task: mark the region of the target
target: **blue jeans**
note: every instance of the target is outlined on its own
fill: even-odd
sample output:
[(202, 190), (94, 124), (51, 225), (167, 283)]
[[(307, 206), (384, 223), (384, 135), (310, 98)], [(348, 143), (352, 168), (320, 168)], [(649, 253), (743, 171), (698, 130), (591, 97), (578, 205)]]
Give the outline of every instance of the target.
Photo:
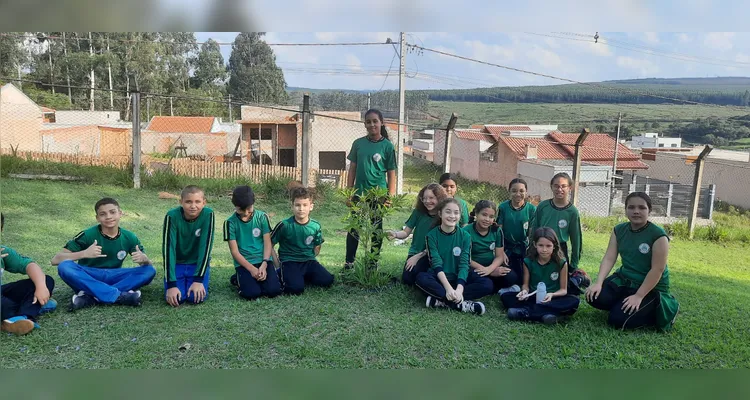
[(72, 260), (65, 260), (58, 265), (58, 273), (61, 279), (77, 293), (81, 291), (96, 298), (101, 303), (110, 304), (114, 303), (122, 292), (139, 289), (152, 281), (156, 272), (152, 265), (147, 265), (131, 268), (115, 268), (111, 269), (82, 266)]
[[(201, 282), (204, 286), (206, 294), (204, 301), (208, 298), (210, 273), (210, 266), (207, 267), (202, 281), (196, 280), (194, 276), (197, 265), (195, 264), (176, 264), (175, 271), (177, 287), (180, 291), (180, 304), (182, 304), (186, 301), (195, 305), (196, 303), (193, 293), (188, 298), (187, 293), (191, 285), (196, 281)], [(165, 299), (166, 299), (167, 284), (166, 280), (164, 281)]]

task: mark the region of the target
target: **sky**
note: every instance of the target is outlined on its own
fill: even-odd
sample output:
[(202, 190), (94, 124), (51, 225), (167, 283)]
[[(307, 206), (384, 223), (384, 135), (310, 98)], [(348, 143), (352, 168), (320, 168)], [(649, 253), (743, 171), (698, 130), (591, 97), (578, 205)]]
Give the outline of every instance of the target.
[[(568, 30), (550, 32), (535, 30), (530, 26), (529, 32), (406, 32), (406, 42), (421, 46), (474, 59), (555, 77), (588, 82), (620, 79), (733, 76), (750, 76), (750, 33), (734, 32), (598, 32), (601, 42), (593, 43), (596, 31)], [(278, 65), (283, 69), (287, 86), (326, 89), (381, 90), (398, 89), (399, 58), (395, 56), (398, 49), (399, 32), (268, 32), (265, 37), (267, 43), (307, 43), (384, 42), (390, 37), (397, 45), (359, 46), (273, 46)], [(419, 53), (406, 52), (407, 89), (454, 89), (478, 87), (564, 84), (565, 81), (480, 64), (425, 51)], [(219, 42), (231, 43), (238, 32), (195, 32), (199, 42), (211, 38)], [(221, 46), (226, 63), (231, 53), (231, 45)]]

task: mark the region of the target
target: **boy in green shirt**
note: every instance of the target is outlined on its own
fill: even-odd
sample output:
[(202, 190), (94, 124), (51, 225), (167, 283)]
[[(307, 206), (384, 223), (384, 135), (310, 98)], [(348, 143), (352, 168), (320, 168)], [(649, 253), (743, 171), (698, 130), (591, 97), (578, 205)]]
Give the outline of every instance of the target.
[[(143, 247), (135, 234), (118, 226), (122, 213), (117, 201), (112, 198), (103, 198), (96, 203), (94, 207), (98, 224), (80, 232), (63, 247), (51, 260), (52, 265), (57, 265), (59, 277), (75, 291), (71, 301), (71, 311), (89, 307), (100, 303), (139, 306), (141, 302), (141, 293), (139, 289), (152, 281), (155, 275), (155, 270), (150, 261), (143, 251)], [(123, 268), (123, 263), (128, 253), (139, 267), (131, 268)]]
[(293, 216), (278, 223), (271, 234), (272, 244), (279, 244), (278, 257), (280, 261), (285, 292), (297, 295), (302, 294), (306, 283), (318, 286), (327, 287), (332, 286), (335, 277), (319, 263), (316, 258), (324, 241), (320, 224), (308, 217), (314, 206), (312, 193), (308, 188), (298, 187), (293, 190), (291, 195)]
[[(45, 275), (38, 264), (34, 263), (30, 258), (22, 256), (12, 249), (7, 247), (0, 247), (0, 278), (4, 269), (12, 273), (26, 274), (30, 278), (1, 285), (0, 280), (0, 304), (1, 308), (0, 325), (0, 330), (18, 335), (25, 335), (38, 326), (35, 322), (36, 317), (45, 312), (54, 311), (57, 302), (50, 298), (55, 283), (52, 277)], [(0, 231), (4, 228), (5, 217), (0, 213)]]
[(180, 198), (180, 206), (169, 210), (164, 218), (163, 231), (164, 283), (165, 297), (168, 304), (176, 308), (186, 301), (195, 304), (203, 302), (207, 297), (210, 274), (210, 260), (213, 242), (215, 221), (213, 210), (205, 206), (206, 202), (203, 190), (196, 186), (190, 185), (182, 190)]
[(261, 296), (274, 297), (282, 293), (278, 276), (270, 259), (273, 246), (271, 239), (270, 219), (267, 214), (260, 210), (254, 208), (255, 195), (252, 189), (248, 186), (238, 186), (233, 190), (232, 201), (236, 211), (224, 223), (224, 240), (227, 241), (234, 261), (236, 272), (231, 282), (235, 282), (240, 296), (247, 299), (254, 300)]

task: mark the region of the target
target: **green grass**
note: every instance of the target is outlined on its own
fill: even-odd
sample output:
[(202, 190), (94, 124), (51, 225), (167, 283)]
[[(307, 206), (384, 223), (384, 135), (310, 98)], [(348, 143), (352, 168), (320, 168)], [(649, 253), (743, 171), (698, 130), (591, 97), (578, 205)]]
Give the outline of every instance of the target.
[[(668, 335), (650, 331), (620, 332), (605, 326), (606, 315), (583, 304), (568, 325), (553, 327), (507, 321), (495, 297), (485, 299), (489, 312), (481, 317), (444, 310), (425, 309), (423, 295), (397, 284), (373, 292), (336, 283), (330, 290), (310, 289), (301, 297), (283, 297), (250, 302), (239, 299), (227, 281), (233, 270), (227, 246), (220, 240), (221, 224), (217, 224), (209, 299), (204, 305), (169, 308), (163, 300), (160, 246), (160, 226), (165, 211), (177, 203), (173, 200), (158, 200), (156, 190), (137, 191), (114, 186), (2, 180), (2, 208), (7, 217), (3, 243), (34, 258), (58, 281), (54, 296), (60, 303), (59, 311), (41, 318), (42, 329), (24, 337), (3, 336), (0, 357), (5, 368), (508, 368), (695, 368), (750, 367), (750, 347), (747, 342), (750, 311), (750, 256), (744, 244), (673, 241), (670, 256), (673, 290), (682, 307), (674, 331)], [(63, 308), (73, 293), (59, 279), (48, 261), (77, 231), (94, 223), (93, 203), (104, 195), (117, 197), (125, 211), (121, 226), (137, 232), (159, 271), (154, 282), (143, 289), (143, 308), (99, 307), (68, 314)], [(323, 224), (326, 241), (319, 260), (337, 273), (343, 261), (345, 237), (340, 219), (345, 209), (340, 199), (330, 197), (316, 206), (313, 216)], [(583, 267), (594, 275), (607, 242), (607, 234), (585, 232)], [(388, 245), (384, 249), (383, 267), (395, 275), (399, 273), (407, 248)], [(232, 209), (227, 197), (212, 196), (210, 206), (217, 211), (217, 222), (229, 216)], [(284, 203), (260, 203), (257, 207), (275, 213), (274, 222), (290, 214)], [(385, 226), (398, 227), (407, 218), (405, 211), (388, 220)], [(193, 345), (187, 351), (178, 350), (185, 342)]]

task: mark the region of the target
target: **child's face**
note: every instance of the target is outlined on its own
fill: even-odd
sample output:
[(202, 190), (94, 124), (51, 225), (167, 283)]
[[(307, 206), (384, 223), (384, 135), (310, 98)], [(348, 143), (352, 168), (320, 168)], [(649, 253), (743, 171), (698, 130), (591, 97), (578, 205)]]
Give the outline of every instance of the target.
[(247, 221), (252, 215), (254, 211), (254, 205), (251, 205), (246, 208), (235, 207), (236, 212), (239, 217), (244, 221)]
[(455, 227), (460, 219), (460, 210), (457, 204), (449, 203), (440, 211), (440, 217), (444, 226), (449, 227)]
[(650, 212), (647, 204), (645, 200), (639, 197), (634, 197), (627, 201), (626, 212), (627, 217), (632, 224), (640, 225), (644, 224), (648, 221), (648, 217)]
[(562, 200), (568, 200), (570, 191), (570, 186), (568, 180), (564, 178), (556, 178), (551, 186), (552, 191), (555, 199)]
[(446, 191), (447, 195), (450, 197), (454, 197), (457, 191), (457, 186), (456, 182), (450, 179), (444, 181), (441, 185)]
[(203, 192), (199, 192), (195, 193), (188, 194), (181, 199), (180, 203), (183, 209), (184, 214), (187, 219), (193, 219), (197, 218), (200, 214), (205, 205), (205, 197)]
[(378, 117), (378, 115), (374, 113), (370, 113), (365, 116), (365, 126), (368, 132), (368, 136), (373, 137), (379, 135), (381, 131), (382, 123)]
[(554, 250), (554, 246), (553, 242), (546, 238), (539, 238), (534, 244), (537, 252), (541, 258), (547, 259), (552, 256)]
[(511, 186), (510, 191), (512, 201), (516, 203), (520, 203), (525, 200), (527, 192), (525, 184), (520, 183), (516, 183)]
[(487, 207), (479, 211), (479, 213), (475, 216), (477, 224), (484, 229), (489, 229), (492, 224), (495, 222), (495, 217), (496, 211), (492, 208)]
[(313, 210), (314, 206), (311, 199), (304, 198), (298, 198), (294, 200), (292, 206), (292, 210), (296, 219), (300, 220), (304, 220), (309, 217), (309, 213)]
[(428, 211), (430, 211), (434, 210), (437, 205), (438, 201), (436, 196), (435, 195), (432, 190), (425, 190), (421, 199), (422, 202), (425, 207)]
[(106, 204), (99, 207), (97, 211), (96, 219), (102, 227), (109, 228), (114, 228), (118, 226), (122, 213), (119, 207), (113, 204)]

